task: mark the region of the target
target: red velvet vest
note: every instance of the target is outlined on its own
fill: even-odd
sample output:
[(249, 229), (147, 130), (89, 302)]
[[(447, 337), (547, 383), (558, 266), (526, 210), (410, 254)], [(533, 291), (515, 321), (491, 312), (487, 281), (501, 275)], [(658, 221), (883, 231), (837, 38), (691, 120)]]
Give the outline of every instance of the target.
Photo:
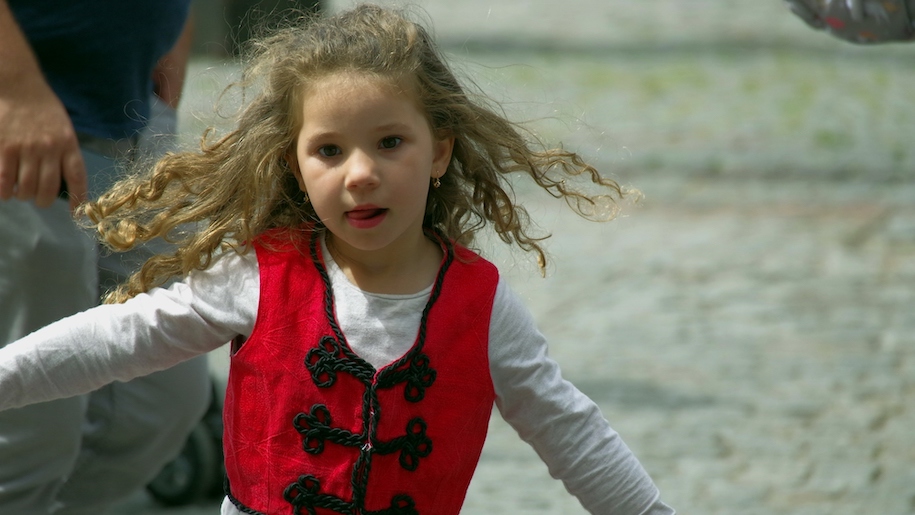
[(280, 514), (427, 515), (458, 514), (483, 446), (495, 396), (489, 370), (488, 339), (492, 305), (498, 279), (497, 268), (465, 248), (443, 244), (446, 254), (423, 314), (415, 344), (404, 356), (377, 371), (349, 347), (334, 315), (333, 295), (316, 236), (297, 247), (287, 241), (273, 240), (269, 249), (255, 243), (260, 273), (260, 304), (253, 333), (232, 356), (225, 406), (225, 455), (229, 497), (244, 513)]

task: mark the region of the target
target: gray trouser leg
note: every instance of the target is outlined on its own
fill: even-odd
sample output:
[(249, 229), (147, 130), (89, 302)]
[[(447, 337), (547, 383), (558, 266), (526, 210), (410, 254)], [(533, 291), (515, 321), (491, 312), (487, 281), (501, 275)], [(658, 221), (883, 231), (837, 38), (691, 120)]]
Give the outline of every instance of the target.
[[(12, 200), (0, 203), (0, 337), (0, 347), (60, 318), (95, 305), (97, 297), (96, 258), (94, 244), (72, 221), (67, 203), (59, 199), (51, 208), (37, 209), (34, 204)], [(81, 442), (86, 398), (74, 397), (0, 413), (0, 514), (45, 515), (49, 513), (55, 496), (75, 463)]]
[(115, 503), (125, 499), (147, 484), (163, 466), (179, 453), (190, 430), (200, 421), (209, 399), (209, 385), (206, 356), (201, 356), (164, 371), (123, 383), (114, 383), (90, 395), (81, 449), (72, 473), (58, 493), (55, 514), (76, 515), (95, 515), (103, 512)]

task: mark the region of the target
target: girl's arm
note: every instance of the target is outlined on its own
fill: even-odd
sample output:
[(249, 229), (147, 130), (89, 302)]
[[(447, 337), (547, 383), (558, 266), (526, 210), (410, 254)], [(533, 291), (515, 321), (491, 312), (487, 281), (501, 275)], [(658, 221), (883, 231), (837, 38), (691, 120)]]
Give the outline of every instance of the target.
[(567, 490), (576, 497), (590, 513), (629, 515), (667, 515), (675, 512), (661, 501), (658, 489), (631, 451), (604, 418), (596, 404), (561, 376), (558, 364), (548, 357), (546, 340), (536, 328), (533, 317), (514, 292), (500, 279), (493, 308), (489, 351), (492, 376), (497, 396), (496, 403), (503, 417), (535, 450), (547, 466), (552, 477), (562, 480)]
[(231, 253), (216, 261), (209, 270), (192, 274), (186, 281), (176, 283), (167, 289), (158, 288), (120, 304), (102, 305), (56, 322), (0, 349), (0, 411), (45, 401), (87, 393), (114, 381), (125, 381), (157, 371), (217, 348), (237, 336), (249, 334), (256, 314), (259, 285), (256, 262), (252, 255), (241, 256)]

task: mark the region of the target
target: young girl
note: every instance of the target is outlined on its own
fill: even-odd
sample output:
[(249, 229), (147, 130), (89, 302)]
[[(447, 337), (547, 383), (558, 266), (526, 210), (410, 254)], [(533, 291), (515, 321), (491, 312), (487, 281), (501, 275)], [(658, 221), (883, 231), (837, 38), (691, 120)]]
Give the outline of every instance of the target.
[[(653, 482), (591, 401), (563, 379), (530, 315), (491, 264), (466, 248), (480, 229), (492, 227), (502, 240), (534, 253), (544, 267), (545, 253), (525, 228), (526, 211), (514, 203), (507, 176), (522, 175), (584, 214), (610, 212), (624, 192), (569, 151), (535, 151), (516, 126), (471, 99), (442, 60), (425, 30), (396, 12), (366, 5), (330, 18), (312, 18), (260, 41), (242, 80), (259, 88), (233, 131), (195, 153), (173, 154), (159, 161), (150, 176), (127, 178), (84, 210), (109, 245), (121, 251), (158, 236), (177, 243), (177, 252), (152, 257), (106, 304), (50, 326), (0, 350), (0, 410), (86, 392), (115, 380), (128, 380), (231, 343), (231, 364), (224, 411), (227, 494), (222, 514), (458, 514), (481, 452), (493, 404), (590, 512), (604, 514), (670, 514)], [(590, 195), (569, 188), (575, 176), (584, 176), (606, 193)]]

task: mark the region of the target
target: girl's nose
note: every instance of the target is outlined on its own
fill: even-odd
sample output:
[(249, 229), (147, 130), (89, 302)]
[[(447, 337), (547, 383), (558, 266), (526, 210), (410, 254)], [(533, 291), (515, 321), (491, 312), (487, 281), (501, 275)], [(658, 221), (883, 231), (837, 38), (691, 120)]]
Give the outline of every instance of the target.
[(373, 157), (363, 152), (353, 152), (346, 164), (345, 183), (345, 188), (350, 189), (362, 188), (375, 186), (379, 183), (378, 168), (378, 163)]

